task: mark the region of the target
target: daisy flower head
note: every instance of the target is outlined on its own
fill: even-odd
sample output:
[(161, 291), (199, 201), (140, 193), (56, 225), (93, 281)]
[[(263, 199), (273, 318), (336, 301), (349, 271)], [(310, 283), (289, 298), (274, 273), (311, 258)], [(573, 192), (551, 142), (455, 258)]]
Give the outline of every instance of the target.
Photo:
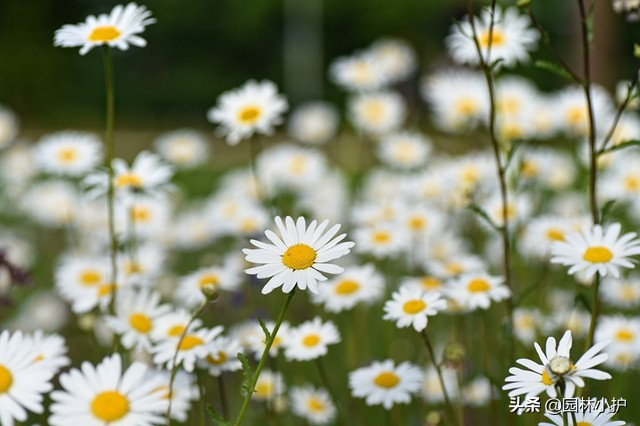
[(373, 264), (369, 263), (361, 266), (348, 266), (340, 276), (331, 279), (319, 286), (319, 293), (313, 296), (314, 303), (321, 303), (328, 312), (338, 313), (344, 310), (349, 310), (359, 303), (371, 303), (377, 301), (383, 296), (385, 284), (384, 278), (382, 274), (378, 272)]
[(572, 338), (571, 331), (567, 330), (557, 345), (554, 337), (549, 337), (546, 342), (546, 347), (544, 353), (538, 343), (533, 343), (542, 364), (523, 358), (515, 362), (527, 368), (527, 370), (515, 367), (509, 369), (510, 375), (504, 380), (508, 383), (501, 388), (509, 391), (509, 397), (524, 395), (528, 397), (534, 397), (545, 391), (549, 397), (554, 398), (558, 396), (555, 387), (561, 381), (564, 385), (564, 397), (572, 397), (576, 386), (581, 387), (585, 386), (584, 378), (590, 378), (596, 380), (606, 380), (611, 378), (611, 374), (592, 368), (606, 361), (609, 356), (605, 353), (599, 353), (610, 343), (607, 341), (597, 343), (584, 353), (575, 364), (570, 357), (570, 352), (572, 345)]
[(334, 136), (337, 130), (339, 123), (339, 115), (334, 106), (324, 102), (311, 102), (300, 105), (296, 108), (291, 115), (288, 121), (288, 133), (296, 140), (306, 144), (324, 144)]
[(404, 362), (396, 366), (392, 359), (382, 361), (375, 361), (369, 366), (358, 369), (349, 373), (349, 386), (354, 397), (365, 398), (366, 405), (382, 405), (386, 410), (390, 410), (396, 403), (408, 404), (411, 400), (411, 395), (416, 393), (421, 389), (423, 378), (423, 372), (419, 367), (408, 362)]
[(55, 334), (45, 334), (40, 330), (36, 330), (30, 337), (33, 346), (34, 358), (34, 362), (41, 363), (46, 366), (56, 374), (60, 371), (61, 368), (70, 364), (70, 359), (66, 356), (67, 352), (67, 347), (64, 339), (61, 335)]
[(53, 401), (49, 422), (50, 426), (66, 426), (72, 424), (80, 424), (88, 426), (119, 425), (148, 425), (164, 423), (164, 417), (160, 415), (167, 409), (167, 401), (161, 392), (152, 392), (163, 384), (163, 380), (152, 380), (147, 377), (148, 367), (143, 363), (135, 362), (124, 371), (119, 353), (103, 359), (96, 367), (85, 361), (79, 369), (74, 369), (60, 376), (60, 383), (63, 389), (52, 392), (51, 396)]
[(280, 233), (280, 238), (272, 230), (266, 230), (265, 234), (272, 244), (265, 243), (257, 240), (250, 241), (258, 249), (243, 249), (247, 262), (263, 264), (246, 270), (248, 274), (255, 275), (259, 278), (271, 277), (262, 290), (262, 294), (268, 294), (276, 288), (282, 286), (283, 292), (290, 293), (296, 286), (302, 290), (308, 288), (313, 293), (318, 293), (317, 281), (323, 281), (327, 279), (322, 273), (337, 274), (343, 272), (343, 268), (328, 262), (348, 254), (353, 246), (354, 242), (341, 242), (347, 234), (336, 235), (341, 227), (338, 223), (325, 232), (329, 222), (326, 220), (319, 224), (314, 219), (307, 228), (304, 217), (299, 217), (296, 222), (290, 217), (286, 217), (284, 222), (280, 217), (276, 217), (275, 222)]
[(388, 84), (393, 84), (404, 80), (411, 76), (415, 71), (417, 67), (417, 60), (416, 55), (411, 46), (404, 40), (392, 38), (384, 38), (373, 43), (368, 50), (369, 55), (373, 58), (384, 75)]
[(16, 421), (21, 424), (27, 420), (27, 411), (38, 413), (43, 413), (42, 396), (53, 388), (50, 381), (55, 372), (45, 363), (33, 362), (38, 353), (34, 351), (31, 339), (25, 336), (19, 331), (11, 334), (5, 329), (0, 335), (0, 423), (4, 426), (13, 426)]
[(331, 80), (336, 84), (349, 91), (358, 92), (377, 90), (385, 86), (387, 81), (384, 71), (377, 57), (365, 51), (355, 53), (351, 56), (338, 58), (333, 61), (329, 68), (329, 75)]
[(288, 109), (288, 102), (282, 95), (278, 94), (278, 88), (272, 81), (257, 82), (253, 80), (249, 80), (240, 88), (223, 93), (219, 98), (216, 106), (208, 110), (207, 117), (211, 122), (220, 124), (220, 132), (225, 135), (229, 145), (237, 145), (241, 140), (250, 138), (254, 133), (269, 135), (273, 133), (274, 126), (282, 123), (282, 115)]
[(196, 361), (207, 357), (210, 353), (210, 347), (215, 338), (221, 334), (223, 330), (223, 326), (217, 326), (211, 329), (202, 328), (198, 330), (187, 331), (182, 338), (182, 332), (176, 337), (162, 341), (152, 348), (152, 352), (154, 352), (153, 362), (158, 365), (166, 365), (167, 369), (172, 369), (174, 365), (174, 356), (176, 365), (182, 364), (185, 371), (190, 372), (194, 370)]
[(564, 241), (560, 241), (553, 243), (551, 251), (552, 255), (551, 262), (571, 266), (567, 272), (571, 275), (577, 272), (585, 271), (586, 278), (592, 278), (597, 272), (602, 278), (610, 274), (616, 278), (620, 275), (619, 268), (634, 268), (634, 263), (629, 257), (640, 253), (640, 240), (636, 238), (637, 234), (632, 232), (620, 236), (621, 226), (618, 222), (607, 226), (595, 225), (591, 229), (587, 226), (583, 226), (581, 231), (567, 234)]
[(451, 34), (447, 37), (446, 42), (449, 52), (455, 61), (462, 64), (478, 64), (479, 60), (476, 42), (479, 44), (484, 62), (490, 63), (499, 60), (506, 67), (513, 67), (519, 62), (526, 62), (529, 58), (528, 52), (536, 48), (539, 37), (537, 31), (530, 27), (531, 22), (528, 16), (520, 15), (516, 8), (508, 8), (504, 11), (497, 6), (493, 15), (489, 9), (483, 10), (479, 18), (473, 17), (477, 40), (474, 40), (474, 32), (469, 18), (453, 25)]
[(210, 375), (217, 377), (221, 376), (226, 371), (236, 371), (242, 368), (241, 361), (237, 358), (237, 354), (243, 352), (243, 348), (239, 340), (224, 336), (220, 336), (214, 340), (211, 346), (210, 353), (204, 359), (199, 361), (199, 366), (208, 370)]
[(635, 363), (640, 357), (640, 318), (636, 317), (627, 317), (620, 315), (615, 315), (611, 316), (602, 316), (599, 321), (595, 331), (594, 342), (610, 341), (606, 349), (609, 358), (605, 364), (611, 367), (624, 370), (630, 365)]
[(145, 380), (149, 380), (162, 383), (150, 392), (160, 395), (166, 401), (171, 400), (171, 418), (183, 423), (187, 421), (191, 407), (193, 402), (199, 399), (200, 393), (196, 384), (193, 376), (183, 371), (177, 371), (171, 393), (169, 391), (171, 376), (171, 372), (158, 370), (149, 370)]
[(330, 423), (334, 420), (336, 413), (336, 408), (328, 392), (323, 389), (316, 389), (311, 386), (291, 387), (289, 394), (291, 402), (291, 406), (293, 413), (307, 420), (310, 424), (317, 425), (322, 425)]
[(146, 26), (156, 22), (155, 18), (151, 18), (151, 12), (144, 6), (139, 6), (135, 3), (130, 3), (125, 6), (121, 5), (115, 6), (109, 14), (91, 15), (86, 18), (85, 22), (74, 25), (68, 24), (55, 31), (54, 46), (71, 47), (81, 46), (79, 54), (84, 55), (96, 46), (105, 45), (127, 51), (130, 45), (141, 47), (146, 46), (146, 40), (138, 35), (144, 31)]
[(190, 129), (179, 129), (162, 134), (154, 141), (154, 145), (158, 153), (167, 161), (177, 167), (184, 168), (189, 168), (201, 165), (207, 161), (209, 154), (209, 146), (208, 142), (198, 131)]
[(79, 176), (89, 171), (102, 162), (102, 145), (100, 139), (93, 134), (83, 132), (65, 131), (48, 135), (42, 138), (34, 148), (33, 153), (34, 159), (41, 170), (48, 173), (73, 176)]
[(620, 280), (608, 278), (602, 280), (602, 284), (600, 287), (600, 293), (604, 302), (611, 306), (626, 309), (631, 309), (640, 305), (640, 279), (636, 274), (635, 276)]
[(421, 332), (427, 327), (428, 320), (428, 316), (434, 316), (440, 311), (446, 309), (447, 305), (446, 301), (442, 299), (440, 294), (431, 292), (427, 293), (415, 288), (411, 289), (406, 287), (401, 287), (399, 291), (392, 293), (392, 300), (387, 301), (384, 306), (385, 315), (382, 319), (396, 321), (397, 328), (402, 328), (412, 326), (416, 331)]
[(407, 114), (405, 103), (401, 95), (392, 91), (382, 91), (378, 92), (358, 94), (349, 100), (349, 117), (357, 129), (366, 133), (375, 134), (384, 134), (398, 129), (404, 121)]
[(378, 158), (384, 163), (394, 168), (402, 170), (410, 170), (423, 166), (426, 161), (431, 150), (431, 141), (420, 133), (414, 132), (399, 132), (382, 138), (377, 150)]
[[(540, 422), (538, 426), (619, 426), (623, 426), (627, 422), (623, 421), (612, 420), (616, 413), (612, 412), (610, 408), (607, 408), (602, 411), (594, 409), (579, 410), (572, 414), (566, 414), (567, 417), (566, 422), (562, 415), (549, 413), (545, 413), (545, 416), (553, 423), (545, 422)], [(574, 415), (577, 423), (574, 425), (573, 420)]]
[(504, 280), (500, 277), (489, 276), (487, 273), (469, 273), (462, 276), (453, 281), (448, 292), (451, 298), (463, 307), (472, 310), (479, 309), (488, 309), (492, 301), (497, 302), (504, 300), (512, 296), (509, 288), (504, 284)]
[(329, 321), (323, 323), (319, 317), (315, 317), (313, 320), (305, 322), (294, 328), (289, 330), (288, 338), (285, 343), (285, 357), (289, 360), (293, 360), (304, 361), (318, 358), (327, 354), (328, 349), (328, 345), (335, 344), (340, 342), (340, 335), (337, 328), (333, 322)]
[(274, 372), (267, 369), (261, 371), (255, 386), (255, 390), (251, 397), (253, 399), (259, 401), (271, 401), (276, 399), (282, 395), (285, 392), (286, 388), (282, 374), (278, 372)]

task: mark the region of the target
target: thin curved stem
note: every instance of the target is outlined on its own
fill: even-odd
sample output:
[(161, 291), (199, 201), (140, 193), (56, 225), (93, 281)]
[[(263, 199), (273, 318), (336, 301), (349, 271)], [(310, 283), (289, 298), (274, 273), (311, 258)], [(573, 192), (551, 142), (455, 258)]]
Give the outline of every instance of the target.
[(628, 92), (623, 102), (618, 109), (615, 116), (611, 126), (602, 144), (598, 149), (596, 155), (599, 155), (605, 152), (608, 144), (611, 140), (614, 134), (620, 119), (631, 99), (634, 91), (638, 84), (638, 81), (640, 77), (640, 66), (638, 66), (635, 71), (633, 79), (629, 86)]
[(453, 424), (456, 423), (456, 415), (448, 395), (445, 384), (441, 368), (438, 362), (432, 345), (429, 339), (425, 328), (420, 334), (424, 341), (433, 364), (436, 370), (441, 387), (444, 398), (446, 411), (451, 423)]

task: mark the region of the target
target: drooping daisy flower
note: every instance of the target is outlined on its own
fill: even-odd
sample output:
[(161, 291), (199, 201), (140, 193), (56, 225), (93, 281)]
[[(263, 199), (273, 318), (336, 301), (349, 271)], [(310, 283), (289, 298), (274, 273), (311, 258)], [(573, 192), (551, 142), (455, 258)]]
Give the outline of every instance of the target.
[(106, 358), (95, 367), (88, 362), (84, 362), (81, 369), (74, 369), (60, 376), (60, 383), (63, 389), (51, 393), (53, 401), (49, 422), (50, 426), (67, 426), (71, 424), (80, 424), (88, 426), (102, 426), (119, 424), (126, 425), (146, 425), (161, 424), (166, 421), (161, 415), (167, 408), (167, 401), (161, 393), (152, 391), (164, 383), (160, 380), (151, 380), (146, 376), (148, 369), (144, 363), (135, 362), (123, 372), (122, 363), (119, 353)]
[[(508, 8), (503, 12), (500, 7), (496, 7), (495, 14), (485, 8), (479, 18), (473, 17), (477, 40), (485, 62), (493, 62), (501, 59), (502, 66), (513, 67), (519, 62), (525, 62), (529, 59), (528, 52), (536, 48), (539, 35), (534, 29), (530, 27), (531, 22), (528, 17), (520, 14), (516, 8)], [(475, 64), (479, 63), (478, 53), (470, 20), (468, 18), (452, 26), (452, 32), (446, 39), (447, 48), (455, 61), (462, 64), (467, 63)], [(490, 34), (490, 28), (493, 20), (493, 29)]]
[(11, 334), (6, 329), (0, 335), (0, 423), (4, 426), (13, 426), (16, 421), (21, 424), (27, 420), (27, 412), (43, 413), (42, 396), (53, 388), (50, 381), (54, 373), (52, 369), (44, 363), (33, 362), (37, 354), (33, 349), (33, 343), (19, 331)]
[(186, 168), (194, 167), (202, 164), (207, 161), (209, 154), (209, 145), (207, 141), (199, 132), (189, 129), (180, 129), (174, 131), (168, 132), (161, 135), (154, 141), (154, 145), (159, 154), (166, 160), (177, 167)]
[(250, 138), (255, 133), (269, 135), (273, 132), (274, 126), (282, 122), (282, 114), (288, 109), (288, 104), (285, 98), (278, 94), (277, 86), (272, 81), (263, 81), (259, 83), (253, 80), (249, 80), (241, 88), (223, 93), (218, 100), (218, 104), (209, 110), (207, 114), (209, 121), (220, 124), (221, 132), (226, 135), (227, 142), (231, 145), (235, 145), (244, 139)]
[(339, 121), (339, 116), (334, 107), (329, 104), (322, 102), (312, 102), (298, 106), (291, 115), (288, 121), (288, 131), (291, 136), (298, 141), (310, 144), (322, 144), (326, 142), (335, 135)]
[(555, 242), (552, 246), (552, 263), (559, 263), (570, 267), (568, 271), (570, 275), (583, 270), (586, 274), (586, 278), (591, 278), (597, 273), (603, 277), (610, 274), (617, 278), (619, 274), (619, 267), (634, 268), (634, 263), (627, 257), (640, 254), (640, 241), (636, 237), (637, 233), (631, 232), (620, 236), (621, 227), (620, 223), (613, 223), (604, 228), (599, 224), (590, 229), (583, 225), (581, 232), (574, 232), (566, 235), (564, 241)]
[(264, 265), (245, 270), (249, 274), (255, 275), (259, 278), (271, 277), (262, 290), (262, 294), (268, 294), (276, 288), (282, 286), (285, 293), (289, 293), (296, 286), (303, 290), (307, 288), (313, 293), (318, 293), (317, 281), (325, 281), (326, 277), (320, 272), (335, 274), (343, 272), (343, 268), (328, 262), (348, 254), (353, 246), (354, 242), (341, 242), (347, 234), (341, 234), (334, 238), (340, 228), (339, 224), (334, 226), (325, 232), (328, 221), (323, 221), (319, 226), (314, 219), (307, 228), (304, 217), (299, 217), (295, 223), (291, 217), (286, 217), (284, 224), (280, 217), (276, 217), (275, 222), (279, 230), (281, 237), (277, 236), (272, 230), (266, 230), (265, 234), (272, 244), (265, 243), (255, 240), (250, 241), (258, 249), (243, 249), (247, 261)]
[[(608, 407), (602, 411), (596, 409), (583, 411), (584, 410), (579, 409), (572, 414), (570, 413), (565, 413), (566, 421), (562, 415), (557, 414), (545, 413), (545, 416), (553, 423), (543, 422), (538, 423), (538, 426), (621, 426), (625, 425), (626, 421), (621, 421), (611, 420), (616, 413), (612, 412)], [(577, 424), (574, 425), (573, 420), (574, 414)]]
[(99, 138), (92, 133), (68, 131), (64, 131), (48, 135), (42, 138), (34, 147), (33, 153), (34, 159), (40, 169), (44, 172), (63, 175), (75, 176), (79, 176), (89, 171), (101, 163), (102, 159), (102, 144)]
[(392, 359), (382, 361), (374, 361), (370, 366), (361, 368), (349, 373), (349, 386), (353, 396), (365, 399), (367, 405), (383, 405), (386, 410), (390, 410), (396, 403), (408, 404), (411, 400), (411, 395), (417, 393), (421, 387), (423, 378), (422, 370), (417, 366), (408, 362), (404, 362), (396, 366)]
[(116, 47), (122, 50), (126, 50), (132, 45), (142, 47), (146, 46), (146, 41), (138, 35), (143, 32), (146, 26), (156, 22), (155, 18), (151, 18), (151, 12), (144, 6), (139, 6), (135, 3), (130, 3), (125, 6), (119, 5), (115, 6), (109, 14), (101, 14), (96, 17), (91, 15), (86, 18), (85, 22), (75, 25), (68, 24), (55, 31), (54, 46), (71, 47), (82, 46), (79, 54), (84, 55), (90, 51), (93, 47), (106, 44), (112, 47)]
[(322, 425), (330, 423), (335, 418), (336, 412), (336, 408), (327, 391), (323, 389), (316, 389), (311, 386), (292, 387), (289, 392), (291, 403), (291, 408), (294, 414), (303, 418), (313, 425)]
[(337, 328), (333, 322), (329, 321), (322, 323), (320, 317), (315, 317), (313, 320), (305, 322), (294, 328), (289, 330), (288, 338), (285, 343), (285, 357), (289, 360), (295, 360), (302, 361), (315, 359), (325, 355), (328, 350), (327, 345), (335, 344), (340, 342), (340, 335)]
[(420, 332), (426, 328), (428, 321), (428, 316), (434, 316), (440, 311), (446, 309), (447, 304), (439, 293), (425, 293), (418, 289), (410, 289), (402, 286), (399, 291), (392, 293), (392, 300), (387, 301), (384, 306), (385, 315), (382, 319), (396, 321), (396, 327), (401, 328), (411, 326), (417, 331)]
[(501, 388), (509, 391), (509, 397), (524, 395), (528, 397), (534, 397), (545, 391), (551, 397), (557, 397), (555, 386), (561, 380), (564, 384), (564, 397), (572, 397), (576, 386), (584, 387), (585, 383), (583, 378), (590, 378), (596, 380), (606, 380), (611, 378), (611, 374), (592, 368), (607, 360), (607, 354), (599, 352), (608, 345), (609, 341), (600, 342), (593, 346), (582, 355), (578, 361), (574, 364), (570, 357), (572, 342), (571, 331), (566, 330), (556, 349), (556, 341), (554, 337), (549, 337), (546, 342), (546, 349), (544, 353), (538, 343), (533, 343), (542, 364), (523, 358), (515, 361), (528, 369), (526, 370), (515, 367), (509, 369), (511, 375), (504, 380), (508, 383)]

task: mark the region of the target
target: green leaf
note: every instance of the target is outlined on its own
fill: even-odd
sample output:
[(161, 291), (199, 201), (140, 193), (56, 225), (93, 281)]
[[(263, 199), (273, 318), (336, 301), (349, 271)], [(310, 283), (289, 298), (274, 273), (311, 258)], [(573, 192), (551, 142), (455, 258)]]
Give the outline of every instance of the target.
[(523, 145), (523, 141), (521, 140), (516, 140), (511, 146), (511, 148), (508, 153), (507, 156), (504, 167), (505, 170), (508, 170), (511, 163), (519, 147)]
[(616, 201), (617, 200), (610, 200), (605, 203), (605, 204), (601, 210), (600, 219), (601, 217), (601, 222), (605, 222), (606, 218), (612, 210)]
[(621, 143), (599, 151), (598, 154), (601, 154), (608, 153), (634, 146), (639, 146), (640, 144), (640, 140), (629, 140)]
[(501, 227), (496, 224), (485, 211), (479, 206), (473, 203), (472, 203), (467, 206), (467, 208), (468, 208), (477, 214), (487, 222), (494, 230), (499, 231), (501, 230)]
[(243, 396), (253, 393), (253, 369), (245, 355), (241, 353), (238, 353), (237, 356), (241, 363), (243, 372), (243, 380), (241, 386), (241, 392)]
[(265, 335), (265, 342), (266, 342), (271, 338), (271, 334), (268, 329), (266, 325), (262, 319), (258, 317), (257, 319)]
[(231, 423), (225, 419), (216, 412), (214, 408), (211, 404), (207, 404), (206, 409), (212, 420), (215, 426), (231, 426)]
[(552, 62), (540, 60), (534, 61), (534, 66), (551, 72), (569, 81), (574, 81), (574, 79), (569, 72), (560, 66)]

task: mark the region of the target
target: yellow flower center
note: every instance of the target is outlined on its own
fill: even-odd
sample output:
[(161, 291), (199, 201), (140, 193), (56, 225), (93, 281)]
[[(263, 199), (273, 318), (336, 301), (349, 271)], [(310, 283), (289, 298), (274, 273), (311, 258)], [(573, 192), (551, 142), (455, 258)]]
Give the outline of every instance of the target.
[(135, 262), (127, 262), (124, 266), (124, 271), (127, 276), (143, 272), (143, 268), (142, 267), (139, 263)]
[(486, 48), (490, 46), (493, 47), (499, 47), (505, 44), (506, 39), (504, 35), (501, 31), (494, 27), (491, 33), (488, 30), (482, 33), (479, 38), (479, 43), (481, 47)]
[(502, 135), (507, 139), (517, 139), (522, 138), (524, 134), (524, 130), (520, 124), (515, 122), (510, 122), (502, 126), (500, 130)]
[(555, 241), (564, 241), (564, 235), (565, 235), (563, 230), (556, 228), (549, 228), (546, 232), (546, 236), (548, 240)]
[(113, 40), (120, 36), (120, 31), (113, 26), (101, 26), (93, 29), (89, 37), (89, 41), (100, 42), (108, 42)]
[(436, 289), (441, 287), (442, 286), (442, 282), (438, 279), (434, 277), (430, 276), (426, 276), (421, 278), (420, 283), (423, 288), (431, 290), (432, 289)]
[(310, 411), (317, 412), (321, 412), (325, 410), (325, 404), (318, 398), (314, 397), (310, 397), (308, 401), (307, 405)]
[(254, 124), (258, 121), (260, 117), (262, 112), (260, 107), (256, 105), (247, 105), (239, 111), (237, 116), (239, 121), (243, 124), (247, 124), (249, 125)]
[(119, 175), (116, 179), (115, 185), (120, 188), (128, 186), (139, 188), (143, 186), (143, 181), (141, 177), (135, 174), (131, 173), (124, 173), (126, 174)]
[(285, 252), (282, 257), (283, 264), (289, 268), (296, 270), (301, 270), (306, 269), (312, 266), (316, 258), (317, 254), (313, 248), (305, 244), (299, 243), (301, 244), (296, 244), (288, 248)]
[(360, 287), (360, 285), (356, 282), (352, 280), (343, 280), (335, 287), (335, 291), (337, 294), (344, 295), (348, 295), (353, 293), (357, 291)]
[(522, 176), (530, 178), (537, 176), (539, 172), (539, 166), (536, 162), (530, 161), (523, 161), (521, 165), (521, 172)]
[(135, 222), (143, 222), (141, 223), (147, 222), (151, 218), (151, 214), (150, 210), (146, 207), (140, 206), (134, 206), (131, 210), (131, 219)]
[(106, 391), (98, 394), (93, 400), (91, 404), (91, 410), (94, 416), (103, 421), (112, 422), (119, 420), (129, 413), (129, 400), (123, 395), (116, 391)]
[(587, 114), (585, 106), (575, 106), (568, 109), (566, 113), (566, 118), (570, 125), (576, 126), (584, 122)]
[(624, 342), (629, 342), (633, 340), (634, 340), (635, 336), (633, 332), (627, 329), (620, 329), (620, 330), (616, 332), (615, 336), (616, 340)]
[(460, 98), (456, 103), (455, 108), (458, 113), (465, 116), (469, 116), (474, 115), (478, 111), (478, 107), (477, 103), (474, 99), (470, 98)]
[(255, 392), (258, 397), (266, 398), (272, 395), (273, 391), (273, 386), (272, 382), (268, 381), (262, 381), (258, 383), (257, 384), (255, 388)]
[(454, 275), (458, 275), (464, 272), (464, 267), (461, 263), (455, 262), (450, 262), (445, 265), (445, 269), (449, 274)]
[(199, 287), (202, 288), (206, 286), (215, 286), (219, 284), (219, 280), (217, 276), (213, 274), (209, 273), (204, 275), (199, 279)]
[(625, 285), (621, 290), (620, 295), (621, 299), (627, 301), (632, 301), (636, 299), (637, 298), (637, 294), (635, 288), (631, 285)]
[(180, 351), (184, 351), (192, 349), (197, 346), (204, 344), (204, 341), (200, 338), (196, 336), (192, 335), (186, 335), (180, 344), (178, 348)]
[(174, 325), (167, 331), (167, 335), (171, 337), (177, 337), (181, 335), (184, 332), (185, 328), (183, 325)]
[(77, 157), (77, 153), (75, 149), (71, 148), (65, 148), (60, 150), (57, 154), (59, 161), (66, 164), (71, 163), (75, 161)]
[(427, 223), (426, 219), (424, 217), (418, 216), (414, 216), (408, 219), (408, 225), (411, 230), (417, 231), (422, 230), (426, 227)]
[(549, 374), (546, 368), (544, 368), (543, 371), (541, 378), (542, 383), (545, 385), (550, 386), (554, 384), (554, 382), (550, 375)]
[(226, 353), (221, 351), (216, 354), (218, 355), (208, 355), (206, 358), (207, 362), (213, 365), (219, 365), (224, 363), (227, 359)]
[(489, 283), (485, 280), (480, 278), (475, 278), (468, 283), (467, 287), (468, 291), (473, 293), (484, 292), (489, 291), (490, 287)]
[(383, 119), (384, 112), (384, 108), (381, 102), (377, 101), (369, 101), (364, 105), (363, 110), (363, 115), (366, 120), (370, 122), (378, 122)]
[(592, 426), (592, 423), (590, 422), (582, 421), (578, 421), (576, 424), (576, 426)]
[(516, 97), (505, 97), (498, 100), (498, 111), (502, 113), (510, 114), (514, 114), (518, 112), (521, 104), (520, 100)]
[(411, 300), (404, 303), (403, 307), (403, 311), (408, 314), (415, 314), (423, 310), (426, 306), (425, 302), (424, 301), (419, 299), (414, 299), (416, 300)]
[(611, 251), (607, 248), (602, 246), (595, 246), (587, 248), (583, 255), (583, 259), (589, 262), (594, 263), (604, 263), (608, 262), (612, 259), (613, 255)]
[(101, 297), (105, 297), (113, 293), (113, 292), (116, 288), (116, 284), (102, 284), (98, 289), (98, 296)]
[(301, 155), (296, 155), (291, 158), (289, 165), (290, 169), (294, 174), (299, 175), (303, 173), (307, 170), (307, 161), (305, 157)]
[(80, 278), (81, 285), (84, 286), (90, 287), (98, 284), (102, 281), (102, 277), (100, 273), (94, 270), (86, 270), (81, 273)]
[(320, 341), (321, 340), (319, 336), (315, 334), (311, 334), (304, 337), (303, 341), (303, 345), (307, 347), (313, 347), (317, 345)]
[(395, 387), (400, 381), (397, 375), (392, 372), (381, 372), (374, 380), (374, 382), (377, 386), (389, 389)]
[(640, 189), (640, 178), (636, 176), (629, 175), (624, 178), (624, 184), (625, 188), (629, 191), (639, 191)]
[(131, 326), (137, 331), (141, 333), (147, 333), (151, 330), (152, 326), (152, 322), (150, 318), (146, 315), (142, 313), (137, 312), (129, 316), (129, 321)]
[(9, 391), (13, 383), (13, 377), (11, 373), (7, 368), (0, 364), (0, 395), (1, 395)]
[(372, 234), (372, 238), (373, 242), (381, 244), (385, 244), (390, 242), (391, 238), (390, 233), (386, 231), (383, 231), (379, 230), (381, 231), (376, 231)]

